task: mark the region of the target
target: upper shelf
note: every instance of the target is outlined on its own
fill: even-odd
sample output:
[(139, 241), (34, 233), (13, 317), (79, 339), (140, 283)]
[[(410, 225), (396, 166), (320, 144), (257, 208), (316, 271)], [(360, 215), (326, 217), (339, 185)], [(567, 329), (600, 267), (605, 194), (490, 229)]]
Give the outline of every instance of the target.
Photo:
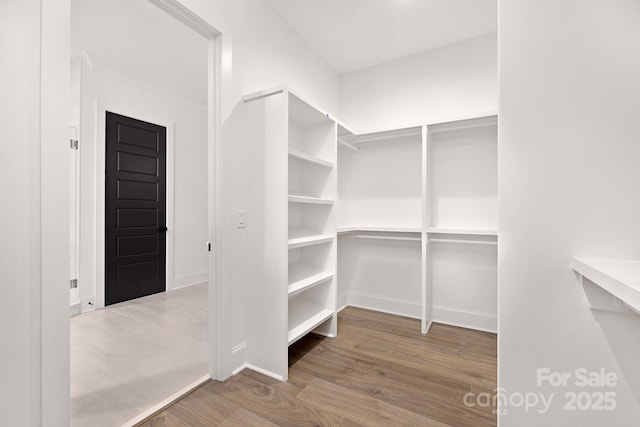
[(571, 268), (578, 273), (596, 284), (606, 291), (617, 297), (635, 311), (640, 312), (640, 261), (636, 260), (627, 260), (605, 259), (574, 257), (571, 263)]
[(339, 143), (347, 146), (366, 142), (396, 140), (401, 138), (414, 137), (421, 138), (422, 132), (422, 126), (414, 127), (401, 129), (362, 134), (354, 134), (349, 132), (351, 131), (344, 130), (338, 134), (338, 141)]
[(428, 125), (428, 129), (430, 133), (453, 131), (490, 126), (497, 126), (498, 122), (498, 118), (497, 115), (490, 115), (488, 116), (470, 118), (459, 120), (455, 120), (441, 123), (437, 123)]
[(289, 119), (293, 124), (303, 127), (334, 123), (333, 119), (329, 117), (328, 113), (324, 113), (296, 95), (289, 90)]
[(456, 229), (433, 227), (429, 227), (425, 231), (430, 234), (441, 234), (458, 235), (481, 236), (498, 236), (498, 230), (482, 229)]
[(291, 147), (289, 147), (289, 155), (296, 158), (315, 164), (330, 168), (331, 168), (335, 165), (332, 162), (310, 155), (299, 150)]
[(389, 227), (363, 226), (348, 226), (344, 227), (339, 227), (337, 231), (340, 235), (341, 233), (360, 232), (372, 232), (395, 233), (419, 233), (423, 230), (418, 227), (413, 228)]

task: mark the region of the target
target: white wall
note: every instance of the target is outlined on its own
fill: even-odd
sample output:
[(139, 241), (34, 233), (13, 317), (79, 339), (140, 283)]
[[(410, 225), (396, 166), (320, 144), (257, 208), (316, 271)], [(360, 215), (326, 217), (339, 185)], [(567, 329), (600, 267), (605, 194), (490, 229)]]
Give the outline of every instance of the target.
[(0, 53), (3, 63), (0, 69), (0, 112), (3, 116), (0, 131), (0, 188), (4, 197), (0, 214), (0, 281), (0, 341), (2, 345), (0, 360), (0, 410), (4, 413), (2, 424), (16, 426), (41, 425), (68, 425), (69, 421), (69, 360), (69, 351), (68, 222), (64, 221), (68, 207), (66, 165), (68, 150), (69, 87), (68, 0), (23, 1), (8, 0), (0, 3)]
[(393, 61), (340, 75), (340, 109), (339, 118), (348, 126), (359, 132), (393, 129), (443, 121), (451, 118), (495, 112), (497, 108), (498, 75), (497, 34), (493, 33), (434, 49)]
[[(640, 55), (640, 3), (635, 0), (590, 1), (566, 0), (523, 1), (519, 0), (500, 2), (500, 122), (499, 169), (500, 196), (499, 302), (499, 383), (508, 392), (556, 393), (551, 409), (547, 415), (512, 407), (500, 418), (501, 426), (577, 425), (584, 426), (634, 426), (640, 418), (640, 372), (636, 363), (640, 360), (639, 316), (590, 309), (582, 287), (569, 267), (571, 256), (640, 259), (640, 201), (638, 190), (640, 179)], [(572, 372), (581, 367), (617, 373), (619, 380), (615, 388), (578, 388), (570, 381), (567, 388), (536, 387), (536, 368)], [(605, 391), (616, 391), (617, 407), (615, 411), (563, 411), (566, 391)]]
[[(173, 246), (169, 251), (169, 256), (173, 253), (173, 259), (167, 258), (167, 290), (207, 280), (207, 255), (205, 243), (208, 235), (207, 210), (207, 128), (206, 107), (197, 105), (166, 95), (154, 88), (146, 88), (139, 83), (108, 75), (98, 70), (91, 70), (85, 59), (82, 72), (82, 117), (80, 141), (81, 169), (81, 199), (80, 218), (81, 251), (79, 284), (81, 301), (85, 310), (87, 299), (98, 296), (98, 305), (104, 297), (103, 280), (104, 274), (99, 265), (104, 256), (101, 246), (104, 241), (96, 237), (96, 230), (101, 231), (103, 226), (97, 223), (105, 204), (100, 203), (104, 196), (103, 188), (104, 136), (104, 110), (132, 117), (168, 127), (167, 188), (174, 184), (173, 222), (168, 225), (168, 246), (173, 240)], [(171, 164), (175, 168), (171, 174)]]
[(222, 74), (223, 84), (228, 83), (233, 91), (223, 101), (223, 119), (226, 119), (241, 97), (249, 93), (283, 84), (287, 84), (304, 98), (335, 115), (339, 113), (339, 77), (322, 58), (278, 15), (262, 0), (182, 0), (181, 3), (207, 21), (224, 35)]
[(3, 118), (3, 124), (0, 128), (0, 136), (3, 142), (0, 146), (0, 188), (5, 197), (1, 213), (0, 263), (2, 276), (0, 290), (2, 305), (0, 312), (0, 334), (3, 349), (0, 361), (0, 407), (8, 417), (5, 422), (10, 425), (29, 425), (31, 421), (31, 405), (36, 396), (37, 390), (32, 390), (31, 382), (39, 380), (38, 360), (31, 355), (37, 355), (38, 347), (32, 348), (32, 341), (39, 338), (38, 330), (32, 330), (40, 315), (39, 307), (30, 304), (38, 290), (37, 277), (40, 268), (32, 270), (32, 260), (37, 254), (37, 248), (31, 247), (29, 235), (37, 230), (30, 217), (30, 199), (38, 195), (37, 183), (30, 182), (37, 170), (28, 156), (32, 146), (38, 143), (37, 136), (31, 135), (31, 126), (38, 126), (37, 117), (33, 116), (34, 100), (29, 88), (37, 87), (38, 81), (36, 76), (30, 75), (29, 64), (33, 58), (35, 40), (30, 38), (29, 32), (33, 27), (30, 17), (30, 3), (19, 0), (0, 3), (0, 47), (4, 65), (0, 69), (0, 91), (4, 94), (0, 99), (0, 112)]
[[(221, 197), (223, 208), (221, 234), (219, 242), (223, 287), (220, 294), (225, 302), (222, 313), (215, 313), (223, 319), (231, 319), (230, 334), (227, 338), (229, 328), (225, 322), (220, 338), (221, 351), (226, 352), (236, 349), (233, 355), (233, 366), (222, 366), (223, 376), (245, 362), (245, 352), (246, 329), (252, 325), (245, 325), (246, 310), (246, 299), (253, 296), (245, 294), (244, 283), (252, 277), (247, 269), (247, 254), (251, 253), (251, 226), (261, 220), (251, 208), (249, 194), (262, 179), (251, 165), (252, 157), (246, 154), (254, 150), (249, 143), (245, 144), (234, 132), (234, 120), (242, 120), (242, 115), (235, 111), (243, 95), (282, 84), (286, 84), (302, 97), (337, 116), (339, 105), (339, 78), (323, 59), (262, 0), (183, 0), (183, 4), (223, 33), (221, 74), (222, 94), (222, 168)], [(247, 211), (247, 229), (235, 228), (235, 212), (242, 209)]]

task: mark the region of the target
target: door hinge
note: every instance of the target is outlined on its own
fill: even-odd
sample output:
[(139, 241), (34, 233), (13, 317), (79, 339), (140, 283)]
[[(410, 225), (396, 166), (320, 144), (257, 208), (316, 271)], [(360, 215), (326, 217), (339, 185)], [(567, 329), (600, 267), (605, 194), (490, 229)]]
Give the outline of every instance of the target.
[(78, 279), (71, 279), (70, 282), (70, 289), (76, 289), (78, 286)]
[(70, 139), (70, 148), (73, 149), (77, 150), (78, 148), (79, 143), (77, 139)]

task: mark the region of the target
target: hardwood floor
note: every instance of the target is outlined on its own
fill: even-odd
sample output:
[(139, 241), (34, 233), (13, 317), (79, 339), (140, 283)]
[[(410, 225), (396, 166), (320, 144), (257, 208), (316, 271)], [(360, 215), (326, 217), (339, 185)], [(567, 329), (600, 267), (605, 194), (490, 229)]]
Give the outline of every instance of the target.
[(349, 307), (339, 314), (339, 336), (332, 339), (309, 335), (289, 348), (289, 382), (283, 383), (247, 369), (224, 382), (210, 381), (145, 422), (140, 426), (366, 426), (495, 426), (497, 422), (491, 408), (467, 407), (463, 400), (466, 393), (492, 392), (496, 387), (497, 335), (434, 323), (428, 336), (420, 334), (420, 321), (356, 308)]

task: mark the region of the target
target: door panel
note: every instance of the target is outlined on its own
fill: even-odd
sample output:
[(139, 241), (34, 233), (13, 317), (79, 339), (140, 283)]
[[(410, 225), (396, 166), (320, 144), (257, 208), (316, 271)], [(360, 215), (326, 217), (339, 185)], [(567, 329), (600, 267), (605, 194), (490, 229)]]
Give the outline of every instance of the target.
[(154, 201), (158, 201), (158, 184), (154, 183), (117, 179), (117, 199), (120, 200)]
[(132, 153), (122, 152), (118, 152), (118, 156), (117, 167), (119, 172), (132, 172), (156, 176), (158, 173), (158, 159), (155, 157), (141, 155)]
[(126, 256), (150, 254), (156, 254), (158, 251), (158, 237), (156, 236), (145, 235), (141, 236), (118, 237), (117, 242), (117, 256)]
[(139, 228), (152, 227), (156, 228), (159, 226), (158, 219), (158, 209), (133, 209), (119, 208), (117, 211), (117, 228)]
[(106, 210), (105, 245), (105, 304), (108, 305), (164, 291), (166, 287), (166, 181), (166, 128), (153, 124), (107, 112), (106, 119)]

